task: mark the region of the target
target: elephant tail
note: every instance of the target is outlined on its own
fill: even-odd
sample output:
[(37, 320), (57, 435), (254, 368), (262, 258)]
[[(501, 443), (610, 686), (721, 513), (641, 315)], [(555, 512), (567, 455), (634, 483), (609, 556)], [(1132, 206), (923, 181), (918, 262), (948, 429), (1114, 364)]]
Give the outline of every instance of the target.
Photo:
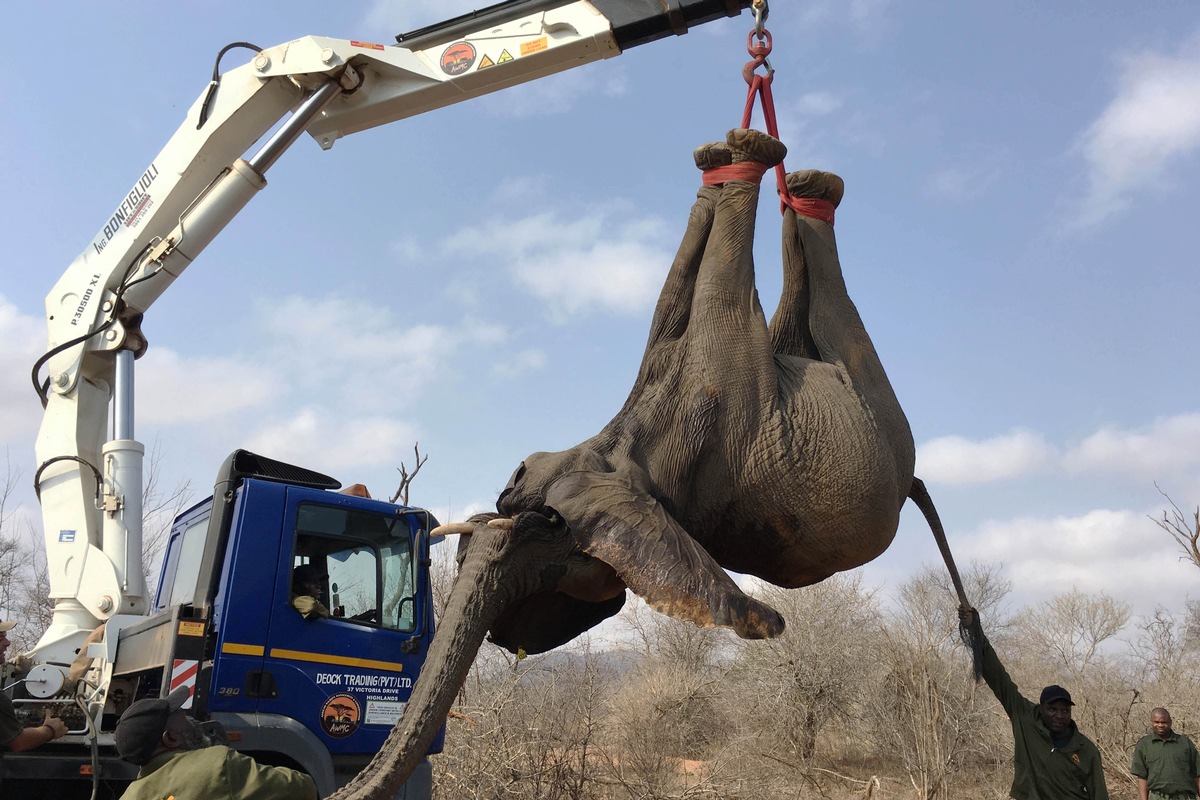
[[(947, 568), (960, 603), (960, 611), (969, 611), (973, 608), (967, 597), (961, 578), (956, 566), (941, 522), (935, 506), (922, 480), (914, 476), (908, 496), (923, 514), (933, 534)], [(977, 633), (977, 628), (960, 622), (960, 635), (964, 643), (971, 651), (974, 676), (977, 681), (982, 678), (982, 648), (981, 631)]]

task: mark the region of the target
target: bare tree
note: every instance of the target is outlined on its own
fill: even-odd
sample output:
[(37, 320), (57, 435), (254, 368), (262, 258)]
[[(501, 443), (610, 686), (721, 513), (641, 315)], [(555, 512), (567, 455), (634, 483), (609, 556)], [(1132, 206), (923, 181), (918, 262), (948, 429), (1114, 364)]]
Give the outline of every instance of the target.
[(682, 622), (654, 611), (636, 596), (630, 596), (629, 601), (621, 612), (620, 619), (626, 627), (629, 639), (646, 658), (676, 668), (697, 672), (705, 671), (715, 666), (719, 659), (722, 648), (729, 644), (732, 638), (728, 631), (720, 628), (701, 628), (689, 622)]
[(1183, 558), (1200, 568), (1200, 505), (1193, 511), (1190, 523), (1181, 510), (1170, 497), (1155, 484), (1156, 487), (1170, 505), (1170, 509), (1164, 510), (1161, 518), (1150, 517), (1155, 523), (1172, 537), (1183, 552)]
[[(887, 618), (878, 660), (881, 668), (878, 687), (869, 708), (878, 745), (898, 758), (918, 798), (933, 800), (959, 796), (954, 781), (964, 770), (966, 763), (983, 761), (984, 768), (973, 770), (975, 783), (986, 768), (994, 766), (994, 753), (981, 750), (979, 743), (997, 726), (989, 693), (974, 680), (958, 635), (957, 598), (942, 570), (927, 569), (901, 586), (896, 610)], [(963, 577), (968, 593), (981, 611), (996, 609), (1008, 590), (1008, 584), (1000, 578), (997, 566), (973, 565)]]
[(24, 548), (14, 529), (15, 525), (9, 505), (11, 496), (19, 479), (19, 473), (8, 462), (6, 466), (5, 474), (0, 484), (0, 618), (5, 620), (11, 618), (15, 602), (16, 586), (24, 570)]
[(461, 697), (450, 718), (445, 752), (433, 762), (440, 795), (457, 798), (545, 798), (549, 800), (573, 800), (591, 797), (595, 774), (604, 764), (597, 754), (613, 676), (602, 667), (601, 656), (586, 646), (569, 653), (560, 652), (518, 660), (496, 649), (486, 649), (477, 660), (469, 693)]
[(410, 474), (403, 461), (397, 470), (401, 477), (397, 488), (390, 498), (390, 503), (399, 503), (405, 506), (409, 505), (409, 494), (412, 483), (420, 469), (428, 459), (428, 455), (422, 456), (419, 450), (419, 442), (415, 442), (414, 447), (415, 466)]
[(808, 764), (814, 757), (820, 732), (829, 722), (846, 722), (861, 703), (875, 662), (881, 613), (874, 590), (863, 590), (861, 576), (837, 575), (808, 588), (790, 590), (767, 585), (754, 594), (782, 613), (788, 625), (781, 637), (760, 642), (738, 641), (738, 674), (749, 686), (743, 702), (760, 711), (764, 745), (776, 760)]
[(143, 483), (142, 504), (142, 567), (149, 595), (154, 596), (158, 571), (174, 520), (190, 503), (193, 493), (190, 480), (183, 480), (168, 492), (160, 487), (162, 455), (157, 439), (146, 460)]
[(1018, 624), (1023, 639), (1029, 643), (1031, 649), (1040, 653), (1062, 672), (1074, 679), (1079, 679), (1103, 660), (1102, 646), (1118, 635), (1130, 621), (1131, 614), (1129, 605), (1103, 593), (1091, 597), (1076, 588), (1054, 597), (1022, 616)]

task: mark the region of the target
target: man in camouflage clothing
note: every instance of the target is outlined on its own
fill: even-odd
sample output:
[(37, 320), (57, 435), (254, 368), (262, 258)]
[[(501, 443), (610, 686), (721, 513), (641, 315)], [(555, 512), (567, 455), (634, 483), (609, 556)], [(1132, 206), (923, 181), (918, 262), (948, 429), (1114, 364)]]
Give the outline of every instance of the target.
[(116, 726), (115, 737), (118, 753), (123, 759), (141, 767), (137, 778), (122, 796), (122, 800), (159, 800), (169, 797), (181, 800), (318, 800), (315, 782), (305, 773), (288, 768), (260, 765), (251, 758), (222, 745), (216, 745), (182, 709), (190, 691), (184, 686), (162, 699), (145, 699), (135, 702), (123, 713)]

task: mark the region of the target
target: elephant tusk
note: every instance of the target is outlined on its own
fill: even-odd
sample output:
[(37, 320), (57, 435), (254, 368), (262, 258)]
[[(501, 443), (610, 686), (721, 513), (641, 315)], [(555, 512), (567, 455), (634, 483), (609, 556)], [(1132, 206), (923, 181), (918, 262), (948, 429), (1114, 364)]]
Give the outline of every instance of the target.
[(460, 522), (441, 525), (433, 529), (430, 533), (431, 536), (443, 536), (457, 534), (469, 534), (474, 532), (474, 525), (467, 522)]
[(487, 523), (489, 528), (511, 531), (514, 526), (514, 520), (510, 518), (497, 518), (491, 520)]

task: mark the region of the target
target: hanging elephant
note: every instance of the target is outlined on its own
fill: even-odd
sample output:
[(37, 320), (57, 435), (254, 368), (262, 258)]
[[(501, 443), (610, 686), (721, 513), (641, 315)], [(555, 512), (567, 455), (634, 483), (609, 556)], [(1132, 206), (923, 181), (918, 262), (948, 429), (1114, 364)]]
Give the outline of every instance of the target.
[[(756, 163), (758, 176), (784, 159), (784, 144), (756, 130), (734, 129), (722, 142), (697, 149), (696, 164), (714, 179), (698, 191), (685, 234), (657, 304), (639, 374), (624, 407), (601, 432), (567, 451), (532, 454), (518, 467), (491, 512), (443, 529), (460, 534), (459, 571), (446, 611), (404, 715), (370, 767), (333, 798), (389, 797), (419, 762), (446, 716), (485, 635), (508, 651), (543, 652), (570, 640), (621, 610), (628, 588), (662, 613), (703, 626), (727, 626), (746, 639), (777, 636), (785, 627), (778, 612), (742, 592), (725, 570), (748, 574), (783, 587), (801, 587), (863, 564), (882, 553), (896, 534), (901, 506), (914, 488), (915, 447), (910, 429), (843, 280), (831, 223), (785, 211), (782, 298), (768, 326), (755, 287), (752, 247), (759, 190), (758, 178), (720, 180), (720, 170)], [(808, 170), (786, 176), (791, 195), (835, 207), (842, 200), (843, 182), (834, 174)]]

